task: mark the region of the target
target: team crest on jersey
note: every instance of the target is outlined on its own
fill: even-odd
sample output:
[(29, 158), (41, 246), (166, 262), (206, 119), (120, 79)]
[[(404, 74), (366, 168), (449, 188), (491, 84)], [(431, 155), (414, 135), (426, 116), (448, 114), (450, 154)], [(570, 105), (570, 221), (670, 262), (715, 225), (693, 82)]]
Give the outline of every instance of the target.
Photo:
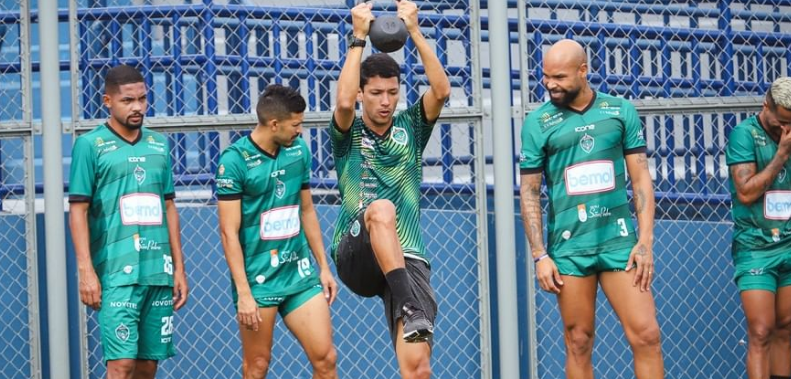
[(146, 177), (146, 172), (143, 168), (138, 165), (136, 165), (136, 167), (133, 172), (136, 180), (137, 180), (138, 184), (142, 184), (145, 181)]
[(120, 324), (115, 330), (116, 337), (120, 340), (126, 342), (130, 335), (130, 329), (123, 324)]
[(225, 169), (224, 165), (222, 164), (220, 164), (218, 168), (218, 174), (220, 175), (224, 175)]
[(402, 145), (406, 145), (408, 138), (407, 132), (404, 128), (394, 127), (391, 135), (391, 139), (398, 144)]
[(104, 144), (104, 140), (100, 137), (97, 137), (95, 141), (95, 145), (98, 146), (100, 146)]
[(583, 223), (587, 221), (588, 217), (587, 209), (585, 204), (578, 204), (578, 217), (579, 221)]
[(589, 153), (593, 150), (595, 143), (595, 139), (587, 133), (583, 135), (583, 136), (580, 140), (580, 144), (579, 142), (580, 147), (584, 152)]
[(777, 228), (773, 228), (772, 231), (772, 240), (775, 242), (779, 242), (781, 238), (780, 237), (780, 230)]
[(286, 187), (285, 183), (278, 179), (276, 179), (276, 183), (275, 194), (278, 199), (282, 199), (286, 191)]
[(350, 229), (350, 233), (353, 237), (357, 237), (359, 235), (360, 231), (360, 225), (359, 220), (355, 220)]

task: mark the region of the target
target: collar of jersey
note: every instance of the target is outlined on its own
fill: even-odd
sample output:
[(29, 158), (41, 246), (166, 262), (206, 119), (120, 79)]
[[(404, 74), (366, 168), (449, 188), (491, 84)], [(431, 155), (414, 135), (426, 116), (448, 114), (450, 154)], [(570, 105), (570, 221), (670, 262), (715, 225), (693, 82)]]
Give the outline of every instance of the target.
[(395, 116), (392, 117), (390, 126), (386, 129), (384, 133), (380, 135), (380, 134), (377, 133), (366, 124), (364, 120), (360, 116), (361, 125), (362, 123), (363, 127), (367, 132), (367, 134), (369, 134), (373, 136), (379, 140), (384, 140), (388, 138), (393, 128), (393, 126), (395, 122)]
[(104, 125), (108, 130), (116, 136), (122, 141), (132, 146), (136, 145), (142, 138), (143, 134), (143, 129), (142, 126), (139, 130), (138, 136), (132, 141), (129, 141), (119, 134), (108, 124), (110, 123), (105, 122)]
[(279, 146), (274, 154), (271, 154), (266, 151), (261, 147), (252, 139), (252, 135), (248, 135), (247, 137), (250, 143), (261, 153), (265, 156), (270, 158), (272, 159), (276, 159), (279, 154), (281, 147)]
[(583, 109), (579, 111), (567, 106), (562, 107), (571, 112), (576, 113), (581, 115), (585, 113), (592, 108), (592, 107), (596, 101), (598, 96), (598, 92), (597, 91), (593, 91), (593, 95), (591, 100)]

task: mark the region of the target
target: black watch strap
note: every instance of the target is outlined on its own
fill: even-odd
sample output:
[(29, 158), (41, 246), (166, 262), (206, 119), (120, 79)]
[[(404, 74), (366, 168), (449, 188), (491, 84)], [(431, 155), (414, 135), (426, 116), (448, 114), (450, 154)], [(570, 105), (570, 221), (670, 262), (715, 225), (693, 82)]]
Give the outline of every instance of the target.
[(360, 39), (355, 36), (351, 33), (348, 38), (348, 44), (349, 48), (360, 47), (364, 48), (366, 45), (366, 40), (364, 39)]

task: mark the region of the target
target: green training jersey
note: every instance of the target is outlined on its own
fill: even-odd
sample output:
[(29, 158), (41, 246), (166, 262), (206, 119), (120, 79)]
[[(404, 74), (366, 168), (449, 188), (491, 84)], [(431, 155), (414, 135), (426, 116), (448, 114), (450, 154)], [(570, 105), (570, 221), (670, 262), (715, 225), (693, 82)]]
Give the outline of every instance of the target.
[[(763, 195), (750, 205), (744, 204), (738, 199), (732, 177), (729, 174), (729, 184), (732, 201), (732, 215), (734, 226), (732, 252), (735, 257), (759, 255), (764, 256), (788, 251), (791, 247), (791, 181), (787, 174), (791, 171), (791, 163), (787, 162)], [(757, 172), (764, 170), (774, 157), (778, 148), (777, 142), (768, 135), (757, 117), (753, 116), (738, 124), (731, 132), (728, 139), (726, 155), (726, 162), (729, 166), (742, 163), (756, 163)]]
[(520, 170), (522, 174), (544, 172), (549, 198), (548, 227), (548, 252), (553, 256), (589, 255), (633, 247), (637, 241), (628, 202), (625, 183), (625, 155), (644, 152), (646, 147), (639, 118), (633, 105), (624, 99), (596, 92), (590, 104), (582, 112), (563, 107), (557, 107), (549, 101), (529, 114), (524, 123), (521, 133), (522, 148), (520, 158)]
[(165, 201), (175, 198), (169, 145), (166, 136), (142, 127), (136, 141), (128, 142), (107, 125), (103, 124), (76, 139), (72, 152), (72, 157), (69, 188), (69, 202), (89, 202), (88, 225), (90, 237), (90, 249), (93, 265), (103, 287), (115, 287), (134, 284), (164, 286), (173, 286), (173, 266), (166, 213)]
[(360, 116), (355, 118), (351, 127), (346, 133), (340, 132), (333, 117), (330, 127), (330, 133), (342, 204), (333, 239), (332, 251), (334, 256), (342, 236), (349, 231), (353, 223), (372, 201), (379, 199), (387, 199), (394, 204), (397, 216), (396, 223), (397, 235), (405, 256), (419, 259), (429, 262), (426, 253), (420, 225), (420, 187), (422, 179), (422, 155), (433, 130), (434, 123), (427, 120), (423, 109), (421, 98), (416, 104), (394, 116), (392, 125), (383, 135), (379, 135), (367, 127)]
[[(301, 223), (301, 191), (309, 188), (311, 157), (310, 151), (302, 138), (298, 138), (290, 147), (280, 147), (275, 155), (271, 155), (258, 146), (248, 135), (240, 139), (223, 151), (216, 174), (216, 193), (219, 201), (241, 200), (242, 218), (239, 233), (239, 237), (244, 257), (246, 276), (254, 298), (261, 299), (291, 295), (319, 283), (317, 270), (313, 269), (309, 256), (310, 250)], [(236, 288), (235, 284), (232, 288), (235, 295)]]

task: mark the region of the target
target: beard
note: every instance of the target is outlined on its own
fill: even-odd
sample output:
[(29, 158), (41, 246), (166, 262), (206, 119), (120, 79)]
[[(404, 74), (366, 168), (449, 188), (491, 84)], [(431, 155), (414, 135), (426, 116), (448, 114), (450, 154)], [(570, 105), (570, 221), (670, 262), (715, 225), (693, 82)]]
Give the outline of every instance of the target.
[[(140, 114), (133, 114), (129, 116), (123, 121), (119, 123), (129, 130), (137, 130), (141, 128), (143, 124), (144, 119), (144, 115)], [(141, 121), (137, 122), (133, 122), (129, 119), (133, 117), (139, 117)]]
[(570, 103), (574, 101), (579, 94), (581, 89), (577, 88), (575, 89), (558, 91), (563, 95), (559, 98), (553, 98), (550, 94), (550, 102), (554, 105), (560, 107), (567, 107)]

